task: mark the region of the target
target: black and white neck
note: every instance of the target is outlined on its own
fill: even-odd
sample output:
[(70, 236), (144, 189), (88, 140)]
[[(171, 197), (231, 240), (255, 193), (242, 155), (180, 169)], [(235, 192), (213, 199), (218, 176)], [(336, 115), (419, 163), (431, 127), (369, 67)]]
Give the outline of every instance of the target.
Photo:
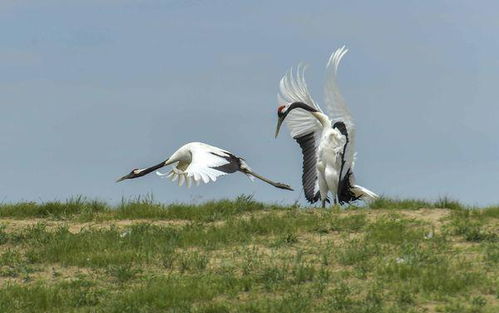
[(136, 175), (136, 177), (140, 177), (146, 175), (163, 167), (167, 164), (166, 163), (168, 160), (162, 162), (147, 168), (140, 170), (139, 171)]
[(320, 122), (322, 126), (330, 126), (330, 121), (328, 117), (324, 114), (316, 109), (302, 102), (294, 102), (283, 112), (279, 112), (281, 118), (284, 119), (292, 110), (297, 109), (302, 109), (309, 112)]

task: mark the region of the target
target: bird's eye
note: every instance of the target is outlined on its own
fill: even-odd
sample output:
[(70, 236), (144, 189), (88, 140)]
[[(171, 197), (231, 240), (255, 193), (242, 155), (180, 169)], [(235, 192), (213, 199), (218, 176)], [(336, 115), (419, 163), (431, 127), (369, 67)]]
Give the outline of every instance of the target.
[(279, 112), (277, 113), (282, 113), (285, 107), (285, 105), (281, 105), (283, 106), (279, 106), (277, 111)]

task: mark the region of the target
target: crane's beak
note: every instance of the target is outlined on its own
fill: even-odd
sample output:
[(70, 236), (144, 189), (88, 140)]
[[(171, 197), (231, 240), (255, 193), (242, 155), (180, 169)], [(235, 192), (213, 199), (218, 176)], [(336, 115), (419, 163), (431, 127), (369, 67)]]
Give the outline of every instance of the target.
[(284, 117), (279, 117), (278, 120), (276, 129), (275, 133), (275, 137), (276, 139), (279, 133), (280, 128), (284, 119)]
[(132, 174), (128, 174), (116, 180), (116, 183), (120, 182), (124, 180), (132, 178), (131, 175)]

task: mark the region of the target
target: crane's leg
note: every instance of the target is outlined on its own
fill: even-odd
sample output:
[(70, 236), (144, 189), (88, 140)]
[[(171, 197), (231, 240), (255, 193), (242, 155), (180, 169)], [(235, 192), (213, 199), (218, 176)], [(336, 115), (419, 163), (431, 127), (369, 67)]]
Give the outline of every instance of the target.
[(322, 162), (318, 162), (316, 166), (317, 171), (318, 175), (317, 180), (318, 178), (318, 185), (319, 189), (322, 208), (325, 208), (326, 204), (326, 202), (330, 202), (328, 200), (328, 192), (329, 192), (327, 183), (325, 179), (324, 169), (325, 169)]
[(338, 178), (339, 178), (337, 170), (333, 167), (328, 165), (325, 169), (325, 178), (328, 188), (332, 193), (333, 195), (333, 205), (337, 205), (337, 194)]
[(293, 190), (289, 185), (281, 183), (271, 181), (271, 180), (260, 175), (248, 169), (244, 168), (240, 170), (240, 171), (247, 175), (250, 175), (263, 181), (277, 188), (284, 189), (288, 190), (293, 191)]

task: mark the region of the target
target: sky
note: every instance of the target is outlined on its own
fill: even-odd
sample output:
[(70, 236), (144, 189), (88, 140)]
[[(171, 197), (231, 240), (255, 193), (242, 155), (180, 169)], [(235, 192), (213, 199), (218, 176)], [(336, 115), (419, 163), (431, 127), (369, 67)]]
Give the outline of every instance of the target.
[[(499, 83), (499, 4), (495, 1), (338, 1), (122, 0), (48, 1), (10, 0), (0, 2), (0, 202), (64, 200), (77, 194), (114, 203), (148, 194), (161, 202), (197, 202), (249, 194), (258, 200), (279, 203), (305, 203), (301, 182), (301, 150), (285, 129), (275, 140), (278, 81), (286, 71), (300, 62), (309, 64), (306, 78), (313, 97), (319, 104), (323, 103), (324, 66), (331, 52), (344, 44), (350, 48), (339, 69), (339, 85), (357, 125), (356, 149), (358, 153), (355, 171), (358, 183), (382, 195), (398, 198), (418, 198), (433, 200), (447, 196), (471, 205), (499, 204), (499, 108), (498, 103)], [(226, 149), (244, 158), (255, 171), (274, 180), (293, 185), (295, 192), (276, 189), (262, 182), (251, 182), (242, 174), (229, 175), (214, 183), (188, 189), (152, 175), (118, 184), (114, 181), (134, 168), (142, 168), (161, 162), (182, 145), (192, 141), (201, 141)]]

